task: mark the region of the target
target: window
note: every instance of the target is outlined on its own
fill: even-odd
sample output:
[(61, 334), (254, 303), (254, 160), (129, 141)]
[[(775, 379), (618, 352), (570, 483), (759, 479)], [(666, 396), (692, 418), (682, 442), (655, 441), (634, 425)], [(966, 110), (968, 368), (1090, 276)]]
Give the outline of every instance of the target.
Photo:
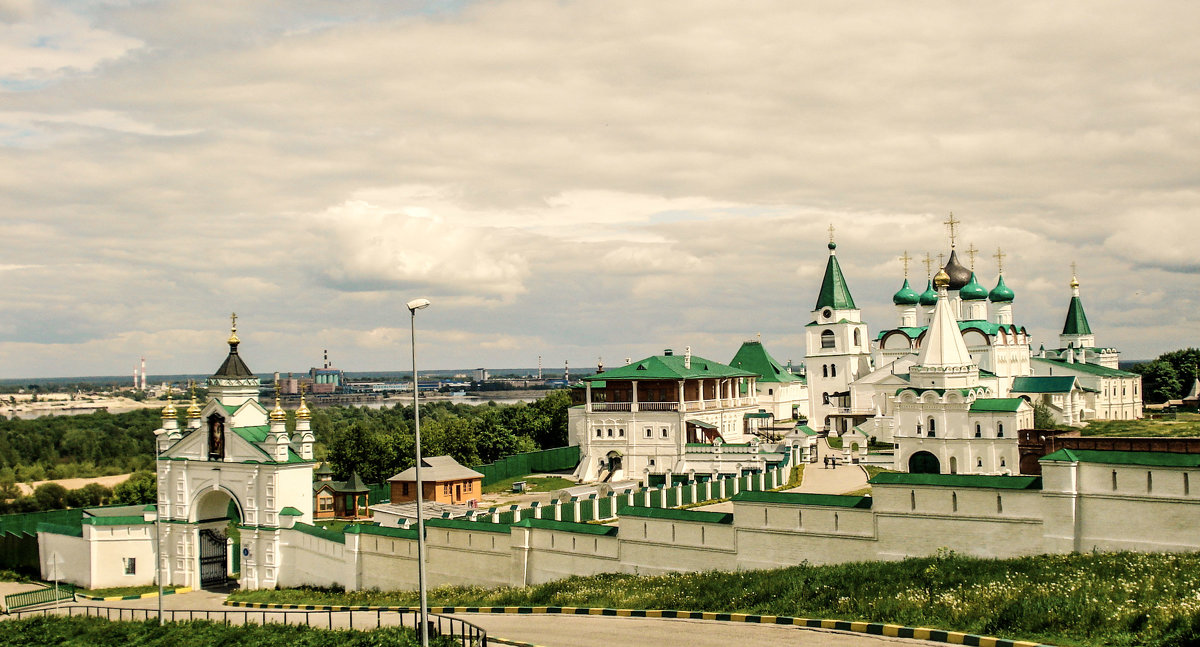
[(830, 377), (836, 377), (836, 365), (830, 365)]
[(661, 436), (662, 438), (666, 438), (670, 435), (669, 434), (668, 428), (662, 428), (661, 431)]
[(410, 492), (409, 491), (409, 483), (405, 482), (406, 483), (402, 483), (402, 495), (405, 496), (409, 496)]
[(977, 457), (977, 468), (982, 468), (983, 466), (981, 457)]
[[(318, 497), (318, 512), (329, 512), (334, 510), (333, 499), (331, 496), (323, 495)], [(404, 484), (405, 495), (407, 493), (407, 484)]]
[(910, 490), (910, 509), (915, 511), (916, 507), (915, 494), (915, 490)]
[(928, 418), (928, 437), (935, 437), (936, 433), (935, 420), (932, 418)]
[(123, 564), (123, 571), (125, 575), (134, 575), (136, 572), (136, 558), (131, 557), (122, 558)]
[(952, 511), (957, 513), (958, 509), (957, 494), (954, 492), (952, 492)]
[(826, 378), (830, 377), (829, 376), (828, 365), (822, 365), (822, 376)]
[(649, 459), (648, 464), (649, 466), (653, 467), (655, 464), (655, 459)]
[(826, 405), (830, 404), (830, 398), (828, 393), (824, 392), (822, 395), (823, 403), (824, 404)]
[(466, 481), (465, 483), (464, 490), (468, 492), (472, 491), (473, 489), (473, 481)]
[(998, 423), (997, 426), (997, 438), (1003, 438), (1004, 436), (1004, 432), (1003, 425), (1002, 423)]
[(443, 486), (443, 492), (446, 496), (451, 494), (451, 487), (450, 483), (445, 483)]
[(774, 389), (770, 388), (768, 390), (768, 395), (773, 395), (773, 390)]
[(997, 514), (1003, 513), (1002, 495), (997, 494), (996, 499)]
[(1111, 473), (1111, 482), (1112, 490), (1117, 490), (1118, 486), (1117, 477), (1117, 473), (1115, 469)]
[(596, 432), (596, 437), (602, 437), (602, 431), (601, 429), (597, 429)]
[(645, 437), (648, 438), (652, 438), (652, 428), (645, 428)]
[(859, 329), (855, 329), (853, 334), (854, 346), (861, 346), (861, 333)]
[(625, 436), (625, 431), (623, 428), (619, 428), (618, 431), (618, 437), (624, 438)]
[(1184, 495), (1190, 495), (1190, 491), (1189, 474), (1185, 473), (1182, 475), (1183, 479), (1183, 491)]
[(977, 438), (981, 438), (982, 437), (981, 430), (981, 425), (978, 423), (976, 423), (975, 428), (975, 432), (974, 436)]
[(1147, 470), (1146, 476), (1147, 492), (1149, 493), (1153, 491), (1152, 472)]
[(821, 349), (831, 349), (835, 347), (835, 340), (833, 330), (826, 330), (821, 333)]
[(1006, 467), (1006, 462), (1004, 458), (1001, 458), (1000, 463), (1000, 467), (1002, 468)]

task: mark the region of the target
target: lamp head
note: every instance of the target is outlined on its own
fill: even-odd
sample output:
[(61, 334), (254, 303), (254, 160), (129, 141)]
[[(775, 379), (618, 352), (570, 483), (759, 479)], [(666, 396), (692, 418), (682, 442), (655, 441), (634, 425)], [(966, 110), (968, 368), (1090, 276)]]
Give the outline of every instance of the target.
[(412, 314), (418, 309), (423, 309), (429, 306), (431, 302), (427, 299), (423, 298), (420, 298), (409, 301), (406, 306)]

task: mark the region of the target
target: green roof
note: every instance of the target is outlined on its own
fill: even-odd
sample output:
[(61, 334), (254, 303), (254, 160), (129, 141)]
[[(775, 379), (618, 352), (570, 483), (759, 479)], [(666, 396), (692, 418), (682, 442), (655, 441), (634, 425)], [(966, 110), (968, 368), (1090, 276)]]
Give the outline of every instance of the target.
[(733, 514), (692, 510), (685, 510), (669, 508), (658, 508), (626, 505), (622, 504), (618, 508), (618, 517), (626, 516), (661, 519), (707, 523), (715, 523), (728, 524), (732, 523)]
[(690, 361), (690, 368), (685, 368), (685, 357), (681, 355), (660, 355), (646, 358), (642, 360), (582, 379), (592, 382), (600, 380), (664, 380), (740, 377), (756, 377), (755, 373), (734, 368), (717, 362), (693, 355)]
[(920, 297), (911, 287), (906, 277), (901, 288), (893, 297), (893, 301), (894, 305), (918, 305)]
[(895, 391), (895, 395), (899, 395), (902, 391), (913, 391), (919, 395), (928, 392), (934, 392), (941, 396), (945, 395), (948, 392), (957, 392), (965, 397), (974, 392), (982, 392), (986, 390), (985, 387), (976, 387), (952, 389), (938, 388), (929, 387), (925, 388), (908, 386), (899, 388)]
[(1031, 377), (1015, 377), (1010, 391), (1021, 393), (1068, 393), (1074, 388), (1075, 376), (1033, 376)]
[(1004, 476), (953, 474), (921, 474), (890, 472), (882, 472), (870, 479), (869, 483), (873, 485), (899, 485), (1006, 489), (1029, 490), (1039, 490), (1043, 487), (1041, 477), (1031, 476)]
[(345, 533), (341, 531), (330, 530), (325, 528), (299, 522), (297, 522), (293, 525), (292, 529), (312, 536), (344, 544), (345, 542)]
[(836, 256), (833, 251), (836, 247), (834, 243), (830, 243), (830, 253), (821, 287), (814, 310), (818, 310), (827, 307), (837, 310), (848, 310), (857, 309), (839, 265)]
[(760, 341), (746, 341), (741, 346), (729, 364), (731, 368), (746, 370), (759, 375), (759, 382), (782, 383), (791, 383), (799, 381), (799, 377), (791, 373), (769, 354)]
[(1033, 361), (1041, 362), (1049, 365), (1092, 375), (1104, 377), (1137, 377), (1139, 374), (1110, 368), (1096, 364), (1079, 362), (1069, 363), (1064, 360), (1036, 357), (1031, 357)]
[(289, 506), (282, 509), (279, 514), (282, 516), (303, 516), (302, 512), (296, 508), (291, 506)]
[(146, 511), (155, 509), (152, 503), (147, 505), (122, 505), (87, 508), (83, 511), (84, 517), (107, 517), (140, 516)]
[(509, 533), (511, 524), (495, 523), (488, 521), (470, 521), (463, 519), (454, 519), (434, 518), (423, 521), (426, 527), (449, 528), (474, 531), (478, 531), (500, 533)]
[(220, 406), (231, 416), (236, 412), (239, 407), (231, 405), (226, 405), (220, 402)]
[(615, 536), (618, 532), (618, 527), (614, 526), (568, 522), (540, 519), (526, 518), (514, 524), (514, 526), (544, 529), (574, 533), (607, 536)]
[(819, 433), (807, 425), (797, 425), (796, 430), (806, 435), (810, 436), (819, 435)]
[(151, 523), (146, 521), (144, 516), (140, 515), (117, 516), (85, 517), (81, 519), (81, 524), (99, 526), (124, 525), (137, 525)]
[(865, 496), (777, 492), (755, 491), (742, 491), (732, 497), (733, 502), (771, 503), (836, 507), (859, 508), (870, 508), (872, 504), (872, 497)]
[(1081, 300), (1078, 296), (1073, 296), (1070, 302), (1062, 333), (1064, 335), (1090, 335), (1092, 332), (1088, 323)]
[[(1021, 329), (1017, 326), (1010, 324), (1003, 325), (984, 320), (966, 320), (957, 322), (960, 332), (964, 332), (970, 329), (976, 329), (990, 336), (997, 336), (1002, 329), (1011, 334), (1015, 334)], [(879, 331), (876, 340), (880, 340), (887, 334), (898, 330), (911, 339), (916, 339), (927, 330), (927, 325), (919, 327), (901, 327)]]
[(417, 532), (415, 528), (400, 528), (384, 527), (373, 524), (353, 524), (345, 527), (344, 532), (347, 534), (364, 534), (407, 539), (417, 539)]
[(1044, 457), (1040, 460), (1047, 461), (1083, 462), (1122, 465), (1164, 466), (1175, 467), (1200, 467), (1200, 454), (1186, 454), (1162, 452), (1116, 451), (1068, 449), (1061, 449)]
[(972, 402), (969, 412), (1017, 412), (1024, 401), (1022, 398), (979, 398)]

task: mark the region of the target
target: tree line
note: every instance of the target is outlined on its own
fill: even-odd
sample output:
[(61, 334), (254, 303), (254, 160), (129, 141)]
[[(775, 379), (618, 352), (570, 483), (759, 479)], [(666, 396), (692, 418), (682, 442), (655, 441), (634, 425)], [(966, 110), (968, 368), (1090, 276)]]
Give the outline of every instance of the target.
[[(156, 407), (117, 414), (103, 412), (66, 416), (46, 416), (32, 420), (0, 419), (0, 512), (20, 512), (117, 503), (153, 502), (154, 430), (161, 427), (161, 412)], [(466, 405), (440, 401), (421, 403), (421, 435), (423, 456), (450, 455), (467, 467), (490, 462), (511, 454), (567, 445), (568, 394), (564, 389), (527, 404), (501, 405)], [(337, 479), (346, 479), (354, 471), (367, 483), (378, 483), (415, 464), (415, 426), (412, 406), (399, 405), (377, 408), (338, 406), (314, 409), (312, 417), (316, 459), (330, 461)], [(33, 495), (21, 496), (14, 483), (69, 478), (104, 476), (131, 472), (134, 477), (110, 491), (99, 484), (69, 491), (57, 484), (42, 484)], [(294, 412), (289, 411), (288, 431), (295, 429)]]
[(1147, 403), (1162, 403), (1169, 400), (1182, 398), (1194, 384), (1200, 371), (1200, 348), (1188, 348), (1165, 353), (1151, 361), (1134, 365), (1129, 370), (1142, 375), (1143, 401)]

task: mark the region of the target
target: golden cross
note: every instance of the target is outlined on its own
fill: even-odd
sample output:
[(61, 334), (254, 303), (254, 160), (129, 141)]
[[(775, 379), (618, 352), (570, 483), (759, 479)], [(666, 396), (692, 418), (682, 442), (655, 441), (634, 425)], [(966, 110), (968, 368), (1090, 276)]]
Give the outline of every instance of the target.
[(236, 324), (237, 318), (236, 311), (231, 314), (231, 328), (232, 332), (236, 333), (237, 327), (236, 329)]
[(971, 243), (966, 251), (970, 259), (970, 267), (971, 271), (975, 271), (975, 258), (979, 251), (979, 250), (974, 247), (973, 243)]
[(953, 213), (951, 212), (948, 220), (943, 223), (949, 226), (950, 234), (950, 239), (952, 250), (955, 246), (956, 240), (956, 226), (962, 222), (955, 219)]
[(1077, 276), (1077, 266), (1076, 262), (1073, 261), (1071, 264), (1072, 274), (1073, 278)]
[(834, 233), (835, 229), (833, 224), (831, 223), (829, 226), (828, 230), (829, 234), (829, 242), (832, 243), (834, 242)]
[(280, 393), (280, 383), (277, 377), (274, 381), (274, 388), (276, 400), (278, 400)]
[(945, 266), (945, 259), (944, 261), (945, 256), (943, 253), (939, 253), (938, 256), (938, 264), (939, 268), (944, 268)]
[(997, 259), (998, 267), (998, 271), (1001, 275), (1003, 272), (1003, 260), (1007, 255), (1002, 252), (1001, 248), (998, 247), (996, 254), (992, 257)]
[(909, 264), (912, 258), (908, 253), (906, 249), (903, 254), (900, 258), (898, 259), (902, 261), (904, 274), (904, 278), (907, 279), (908, 278)]
[(926, 268), (927, 274), (927, 279), (931, 278), (932, 274), (931, 271), (933, 260), (930, 253), (926, 252), (924, 256), (923, 262)]

